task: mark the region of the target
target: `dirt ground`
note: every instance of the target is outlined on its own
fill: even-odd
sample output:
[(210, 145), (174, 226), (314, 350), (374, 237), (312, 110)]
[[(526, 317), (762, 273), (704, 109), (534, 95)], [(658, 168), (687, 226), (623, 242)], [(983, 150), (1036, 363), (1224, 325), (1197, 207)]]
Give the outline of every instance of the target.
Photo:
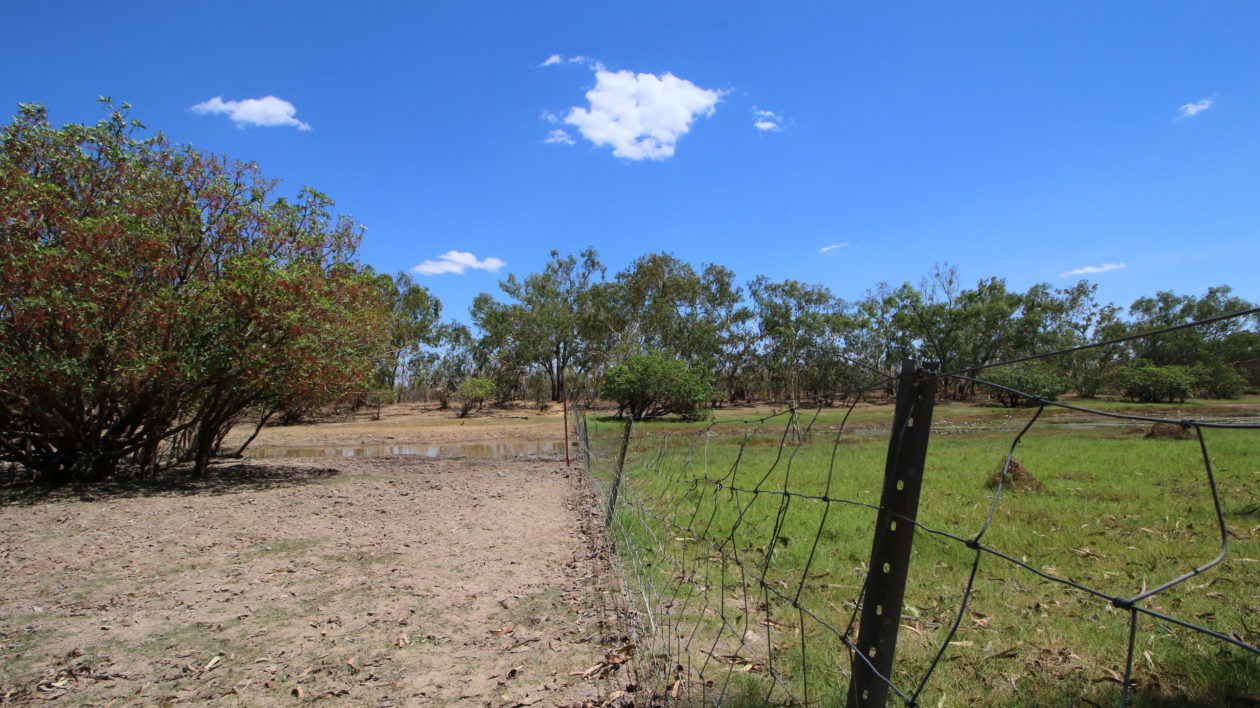
[[(72, 705), (287, 705), (324, 702), (360, 706), (598, 706), (630, 703), (623, 689), (633, 688), (628, 639), (619, 633), (616, 584), (607, 572), (598, 513), (578, 467), (566, 468), (561, 454), (506, 459), (395, 457), (236, 460), (219, 462), (213, 481), (142, 489), (102, 487), (36, 496), (8, 493), (0, 507), (0, 705), (52, 701)], [(482, 440), (555, 440), (564, 434), (559, 414), (534, 410), (462, 421), (424, 406), (388, 407), (378, 422), (365, 413), (339, 422), (264, 429), (254, 447), (448, 443)]]

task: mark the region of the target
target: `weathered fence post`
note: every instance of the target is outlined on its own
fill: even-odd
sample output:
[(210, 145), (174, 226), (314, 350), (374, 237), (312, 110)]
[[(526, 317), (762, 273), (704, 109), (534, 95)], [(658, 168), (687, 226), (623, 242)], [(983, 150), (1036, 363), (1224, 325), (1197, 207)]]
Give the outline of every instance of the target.
[(567, 396), (565, 396), (562, 405), (562, 416), (564, 431), (565, 464), (567, 468), (571, 465), (569, 447), (570, 449), (569, 436), (569, 430), (568, 407)]
[(848, 698), (848, 708), (884, 707), (887, 698), (900, 622), (919, 500), (937, 383), (937, 362), (926, 362), (921, 369), (912, 361), (905, 361), (901, 372), (880, 506), (877, 518), (856, 646), (858, 654), (851, 659), (852, 676)]
[(606, 526), (610, 524), (615, 508), (622, 479), (625, 458), (631, 435), (633, 422), (633, 416), (626, 410), (626, 418), (620, 447), (614, 471), (614, 476), (605, 515)]

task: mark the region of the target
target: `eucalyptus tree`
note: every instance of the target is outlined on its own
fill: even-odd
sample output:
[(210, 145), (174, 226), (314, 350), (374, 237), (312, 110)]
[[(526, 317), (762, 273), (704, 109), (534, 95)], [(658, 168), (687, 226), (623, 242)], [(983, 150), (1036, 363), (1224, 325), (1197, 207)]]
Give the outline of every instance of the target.
[(432, 327), (432, 336), (426, 341), (426, 345), (408, 361), (408, 377), (413, 387), (420, 387), (433, 393), (438, 399), (439, 409), (444, 410), (448, 407), (450, 397), (465, 379), (473, 375), (476, 370), (474, 339), (468, 327), (459, 322), (449, 321)]
[[(1196, 391), (1215, 397), (1235, 397), (1248, 386), (1260, 386), (1260, 335), (1257, 331), (1260, 318), (1254, 316), (1234, 318), (1132, 341), (1134, 359), (1157, 366), (1193, 366)], [(1176, 294), (1170, 291), (1159, 291), (1152, 297), (1138, 298), (1130, 308), (1130, 330), (1136, 333), (1186, 324), (1252, 308), (1253, 304), (1232, 294), (1230, 286), (1216, 286), (1208, 289), (1202, 297)]]
[[(1209, 288), (1203, 296), (1178, 295), (1170, 291), (1159, 291), (1153, 296), (1139, 298), (1128, 308), (1131, 319), (1130, 329), (1135, 333), (1171, 327), (1251, 308), (1252, 303), (1233, 295), (1231, 287), (1223, 285)], [(1132, 345), (1134, 357), (1148, 361), (1154, 365), (1190, 365), (1214, 358), (1223, 343), (1238, 334), (1256, 329), (1256, 317), (1229, 319), (1198, 327), (1188, 328), (1157, 336), (1135, 340)]]
[(844, 303), (838, 299), (824, 286), (803, 284), (793, 279), (775, 283), (760, 275), (748, 284), (758, 322), (760, 339), (758, 349), (770, 391), (795, 402), (807, 393), (826, 395), (843, 386), (852, 370), (844, 352), (844, 337), (851, 328), (851, 319), (846, 315)]
[(376, 378), (381, 386), (392, 391), (406, 384), (411, 360), (420, 355), (426, 346), (437, 345), (438, 334), (437, 325), (440, 319), (442, 306), (440, 300), (426, 288), (417, 284), (406, 272), (400, 272), (395, 276), (380, 274), (376, 276), (376, 281), (384, 306), (390, 314), (389, 337), (389, 349), (378, 370)]
[(538, 367), (548, 378), (552, 401), (560, 401), (565, 394), (566, 375), (575, 362), (581, 362), (591, 354), (588, 343), (596, 339), (603, 326), (592, 301), (593, 287), (604, 278), (605, 270), (594, 249), (588, 248), (579, 255), (562, 256), (554, 249), (542, 271), (519, 279), (512, 273), (499, 286), (510, 301), (502, 304), (487, 294), (478, 295), (470, 311), (475, 324), (483, 334), (481, 349), (489, 367), (504, 370), (516, 370), (520, 367)]
[[(891, 320), (903, 344), (908, 340), (912, 354), (920, 358), (939, 360), (942, 370), (963, 372), (968, 378), (979, 377), (982, 368), (1004, 360), (1047, 352), (1081, 343), (1088, 333), (1108, 316), (1108, 311), (1093, 300), (1093, 286), (1083, 283), (1070, 288), (1056, 290), (1045, 284), (1034, 285), (1025, 293), (1008, 290), (1004, 279), (994, 277), (982, 279), (971, 289), (961, 287), (954, 266), (937, 264), (917, 289), (905, 284), (892, 294), (890, 306), (893, 310)], [(955, 398), (964, 399), (973, 395), (975, 384), (965, 378), (958, 378), (946, 389)]]

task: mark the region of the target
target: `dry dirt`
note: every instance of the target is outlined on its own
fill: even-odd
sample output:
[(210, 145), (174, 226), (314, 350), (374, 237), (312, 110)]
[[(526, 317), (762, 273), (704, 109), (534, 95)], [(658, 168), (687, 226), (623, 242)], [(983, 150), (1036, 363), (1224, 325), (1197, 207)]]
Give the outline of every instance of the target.
[[(394, 457), (223, 461), (212, 481), (147, 489), (97, 488), (37, 496), (9, 493), (0, 507), (0, 705), (50, 701), (70, 705), (170, 705), (187, 702), (246, 706), (322, 703), (361, 706), (555, 706), (620, 705), (619, 692), (632, 682), (624, 637), (619, 635), (615, 584), (607, 573), (597, 512), (579, 468), (554, 455), (505, 459)], [(398, 406), (374, 422), (367, 414), (335, 423), (264, 429), (258, 447), (559, 438), (563, 433), (560, 415), (521, 412), (531, 419), (482, 417), (463, 422), (419, 406)]]

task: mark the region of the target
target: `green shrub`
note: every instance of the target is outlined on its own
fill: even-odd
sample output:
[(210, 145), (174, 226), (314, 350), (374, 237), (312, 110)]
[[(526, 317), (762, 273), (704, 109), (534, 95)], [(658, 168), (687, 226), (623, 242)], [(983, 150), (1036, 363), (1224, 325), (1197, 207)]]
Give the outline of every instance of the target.
[[(1054, 400), (1069, 388), (1069, 380), (1057, 369), (1047, 364), (1016, 365), (997, 367), (988, 371), (985, 378), (996, 384), (1046, 400)], [(1036, 404), (1036, 399), (1004, 390), (994, 388), (991, 394), (1005, 407), (1028, 407)]]
[(494, 382), (487, 378), (467, 378), (461, 383), (455, 393), (456, 398), (461, 401), (461, 409), (457, 417), (465, 418), (474, 406), (480, 408), (484, 401), (493, 397), (496, 389)]
[(1193, 387), (1195, 394), (1203, 397), (1221, 399), (1232, 399), (1240, 397), (1247, 389), (1248, 383), (1245, 377), (1234, 367), (1224, 363), (1217, 362), (1208, 364), (1198, 364), (1191, 368), (1190, 372), (1193, 378)]
[(603, 398), (615, 401), (636, 420), (674, 413), (684, 420), (701, 420), (708, 416), (703, 406), (716, 395), (708, 374), (687, 366), (685, 362), (656, 354), (633, 356), (626, 362), (609, 370), (600, 394)]
[(1182, 402), (1193, 393), (1194, 378), (1187, 367), (1179, 366), (1167, 366), (1159, 367), (1146, 363), (1118, 367), (1113, 374), (1113, 382), (1115, 386), (1124, 397), (1134, 401), (1155, 403), (1160, 402)]

